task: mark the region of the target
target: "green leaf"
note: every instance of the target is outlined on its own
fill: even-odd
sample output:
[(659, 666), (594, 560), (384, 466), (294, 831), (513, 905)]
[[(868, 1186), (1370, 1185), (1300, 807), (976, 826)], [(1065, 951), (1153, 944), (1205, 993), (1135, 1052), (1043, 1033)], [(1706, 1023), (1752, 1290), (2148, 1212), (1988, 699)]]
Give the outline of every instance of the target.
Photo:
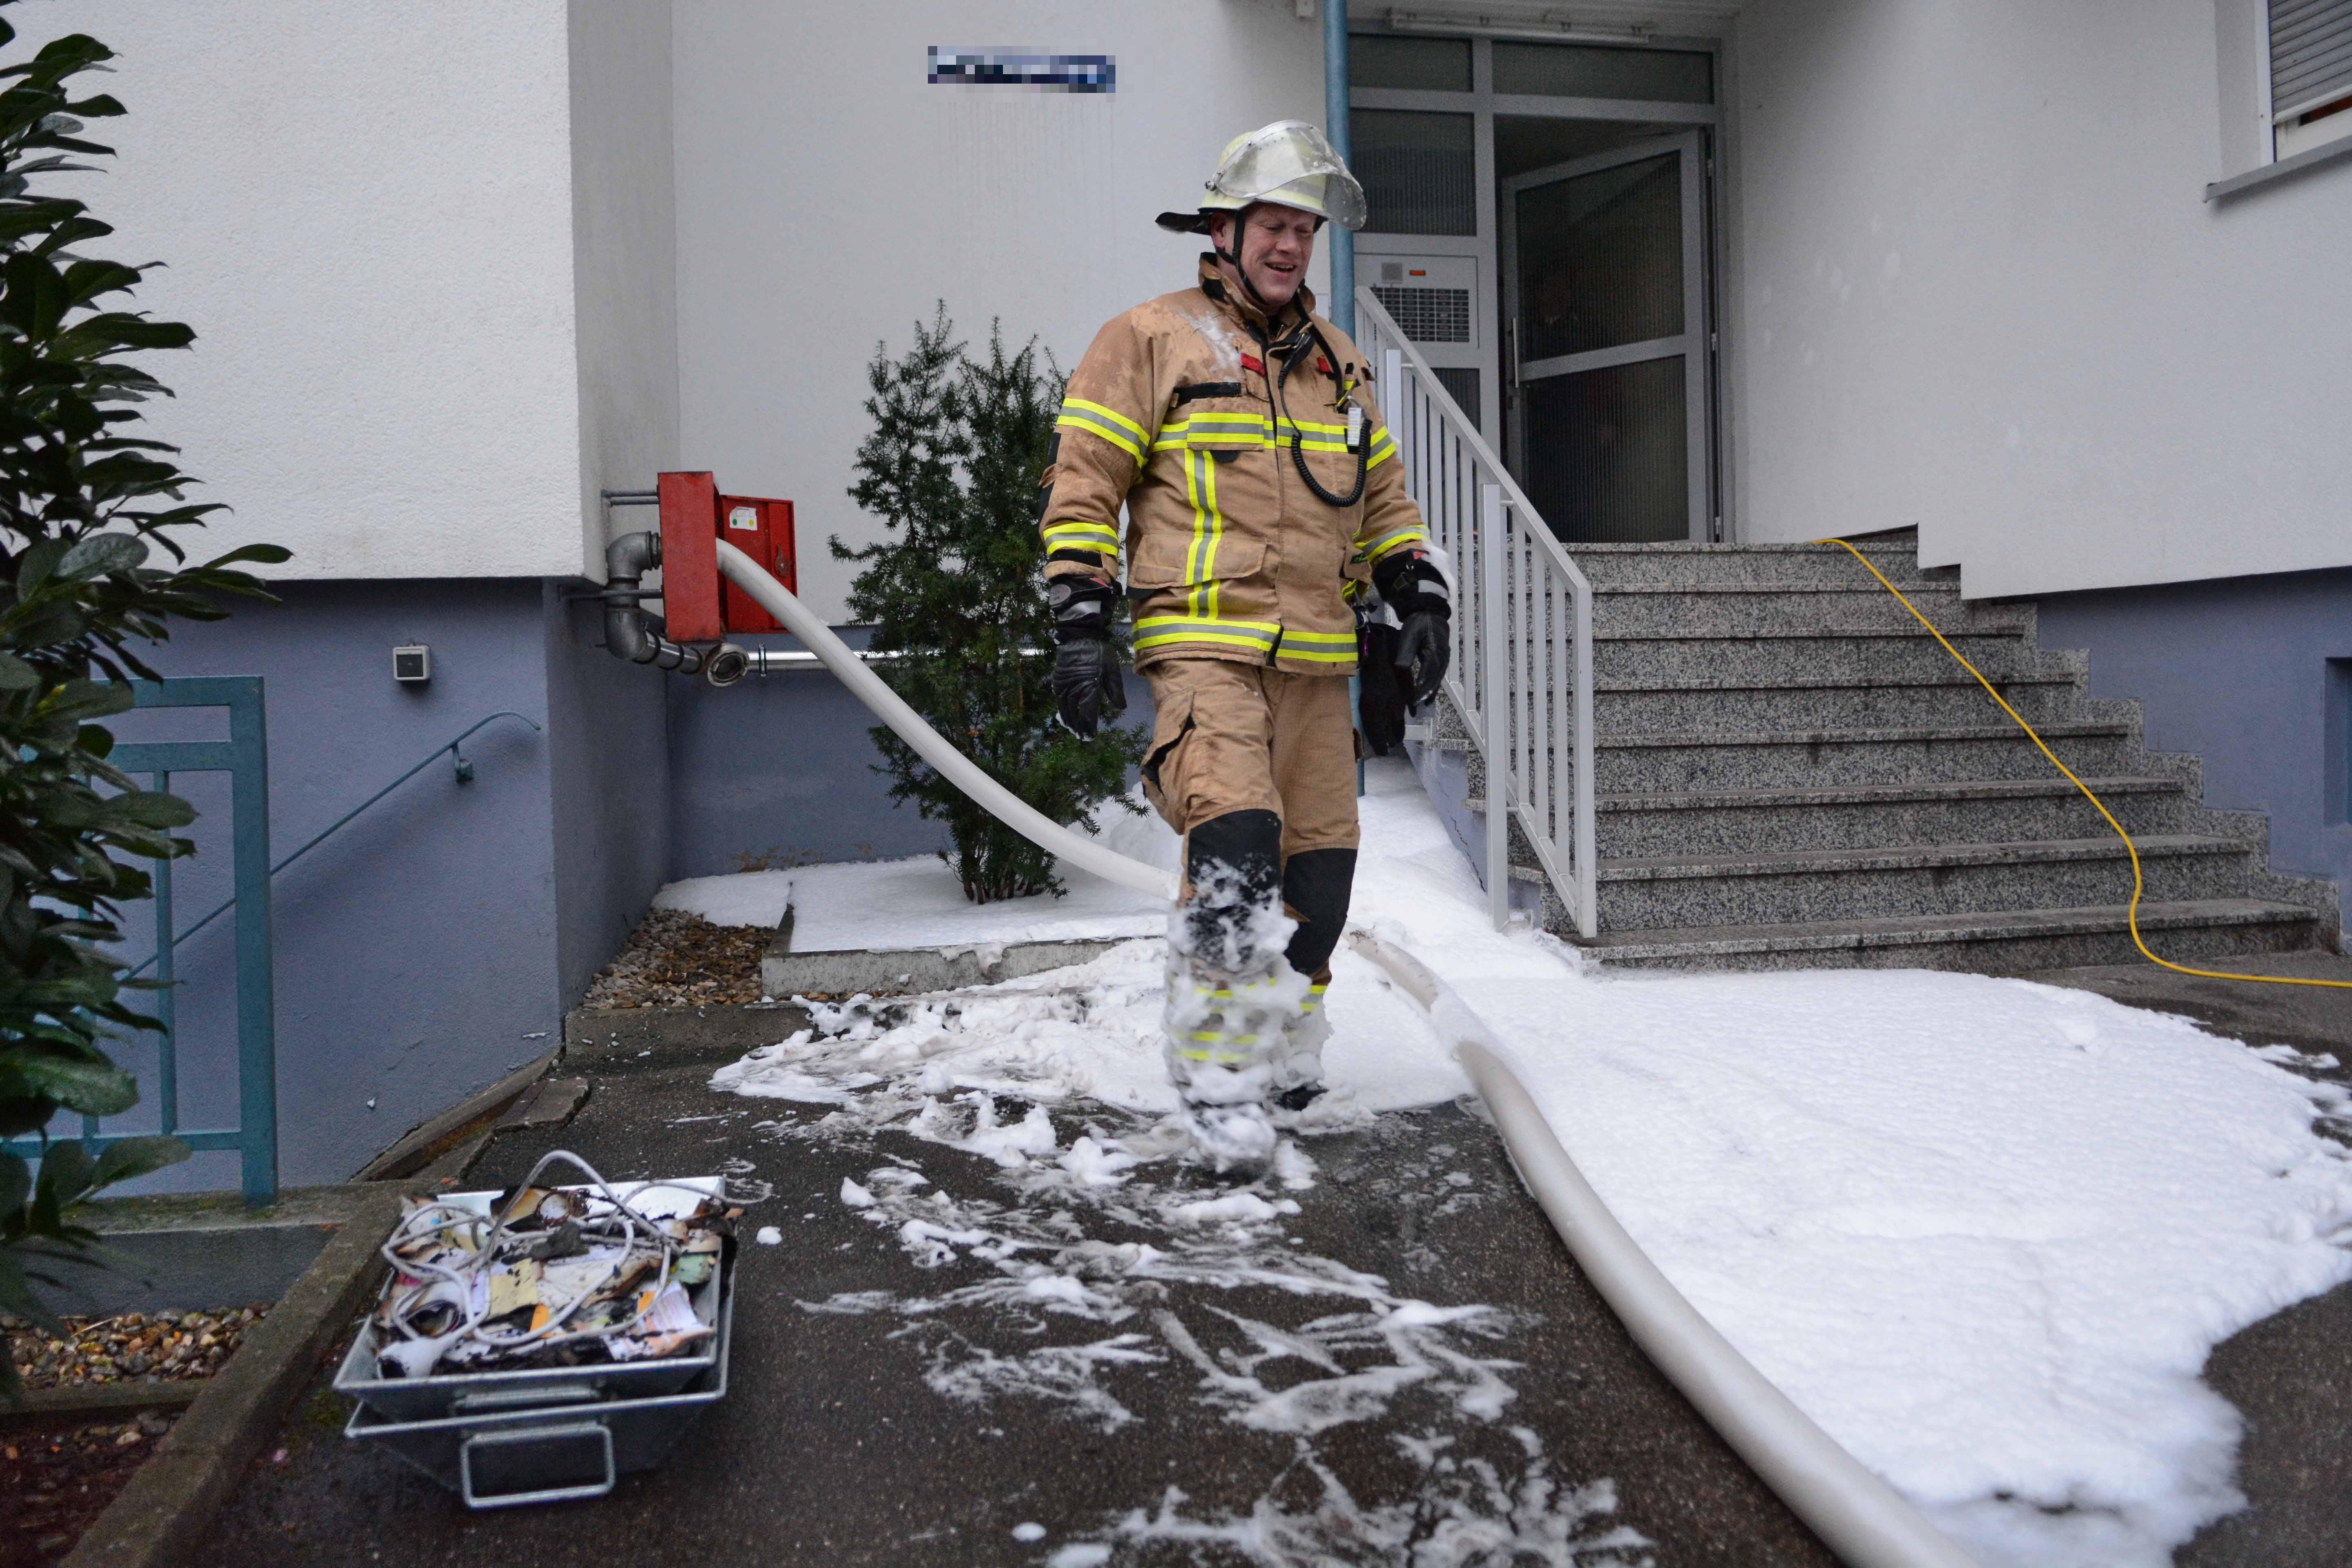
[(64, 683), (43, 705), (43, 712), (48, 716), (78, 720), (88, 717), (100, 717), (129, 711), (135, 704), (135, 695), (127, 684), (110, 682), (79, 680)]
[(191, 1159), (194, 1150), (182, 1139), (167, 1136), (149, 1136), (121, 1139), (104, 1147), (89, 1182), (93, 1192)]
[(39, 685), (39, 676), (32, 666), (12, 654), (0, 653), (0, 691), (33, 689)]
[(20, 561), (17, 576), (17, 591), (20, 598), (28, 598), (44, 583), (70, 547), (64, 540), (46, 539), (27, 549)]
[(236, 563), (247, 561), (265, 564), (280, 564), (292, 559), (294, 553), (287, 548), (272, 544), (256, 543), (238, 547), (203, 564), (205, 570), (216, 569)]
[(37, 1209), (47, 1210), (47, 1224), (54, 1228), (56, 1217), (87, 1193), (96, 1164), (83, 1145), (76, 1140), (63, 1140), (51, 1143), (44, 1153), (36, 1186)]
[(32, 1190), (31, 1166), (25, 1160), (16, 1155), (0, 1152), (0, 1222), (15, 1215), (23, 1208)]
[(56, 570), (58, 576), (68, 580), (84, 580), (110, 573), (135, 569), (144, 563), (151, 553), (145, 542), (133, 535), (100, 533), (84, 537), (73, 545)]
[(78, 1061), (57, 1055), (34, 1053), (20, 1047), (0, 1055), (0, 1097), (47, 1097), (68, 1110), (96, 1116), (117, 1115), (138, 1103), (136, 1081), (118, 1069), (102, 1061)]
[(110, 813), (142, 827), (163, 829), (185, 826), (196, 821), (197, 811), (188, 801), (168, 793), (151, 791), (140, 791), (113, 797), (106, 802)]

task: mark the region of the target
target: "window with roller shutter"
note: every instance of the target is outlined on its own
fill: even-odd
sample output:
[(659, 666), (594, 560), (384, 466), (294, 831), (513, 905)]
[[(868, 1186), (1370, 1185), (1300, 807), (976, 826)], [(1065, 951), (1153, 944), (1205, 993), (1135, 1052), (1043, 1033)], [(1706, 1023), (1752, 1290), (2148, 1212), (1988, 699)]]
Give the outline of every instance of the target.
[(2275, 158), (2284, 159), (2352, 134), (2352, 0), (2270, 0), (2268, 10), (2272, 118)]

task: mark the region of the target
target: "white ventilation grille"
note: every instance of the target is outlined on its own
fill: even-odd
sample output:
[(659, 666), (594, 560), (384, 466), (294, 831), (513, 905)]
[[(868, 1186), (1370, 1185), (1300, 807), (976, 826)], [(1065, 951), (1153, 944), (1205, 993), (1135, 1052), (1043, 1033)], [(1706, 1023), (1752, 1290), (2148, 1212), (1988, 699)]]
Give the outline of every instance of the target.
[(1397, 287), (1384, 284), (1372, 286), (1373, 294), (1408, 339), (1417, 343), (1466, 343), (1470, 341), (1471, 292), (1465, 288)]

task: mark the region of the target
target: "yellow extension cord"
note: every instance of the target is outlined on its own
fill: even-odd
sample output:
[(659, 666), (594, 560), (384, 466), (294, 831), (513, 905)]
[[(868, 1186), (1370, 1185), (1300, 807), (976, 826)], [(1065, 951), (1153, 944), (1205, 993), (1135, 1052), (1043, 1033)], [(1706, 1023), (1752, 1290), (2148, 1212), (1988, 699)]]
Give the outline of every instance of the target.
[(1848, 550), (1920, 622), (1956, 662), (1968, 670), (2059, 771), (2066, 777), (2094, 806), (2124, 843), (2131, 862), (2135, 885), (2127, 914), (2130, 935), (2140, 954), (2152, 963), (2173, 971), (2196, 977), (2263, 983), (2352, 989), (2352, 982), (2313, 978), (2249, 975), (2192, 968), (2163, 959), (2151, 951), (2141, 936), (2136, 917), (2145, 886), (2139, 860), (2132, 839), (2100, 799), (2058, 758), (2028, 722), (2020, 716), (1991, 685), (1944, 636), (1942, 632), (1853, 546), (1843, 538), (1814, 540), (1815, 544), (1836, 544)]

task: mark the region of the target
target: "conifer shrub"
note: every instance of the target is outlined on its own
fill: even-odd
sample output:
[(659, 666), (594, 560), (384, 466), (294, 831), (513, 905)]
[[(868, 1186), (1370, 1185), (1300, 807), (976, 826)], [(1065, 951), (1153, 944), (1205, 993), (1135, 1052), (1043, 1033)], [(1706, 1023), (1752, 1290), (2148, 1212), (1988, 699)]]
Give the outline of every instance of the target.
[[(0, 70), (0, 1139), (40, 1134), (58, 1112), (116, 1115), (137, 1103), (136, 1082), (108, 1055), (157, 1024), (125, 1000), (124, 966), (114, 955), (122, 904), (151, 895), (145, 862), (193, 852), (172, 831), (194, 818), (184, 800), (143, 789), (107, 761), (114, 738), (102, 721), (132, 706), (131, 677), (153, 678), (138, 648), (167, 637), (169, 619), (219, 620), (222, 595), (260, 595), (260, 585), (235, 564), (288, 559), (277, 546), (248, 546), (192, 567), (173, 537), (218, 507), (187, 503), (174, 447), (134, 434), (141, 402), (169, 392), (131, 357), (188, 345), (192, 329), (129, 310), (126, 298), (148, 268), (96, 257), (88, 247), (113, 232), (76, 200), (34, 191), (37, 177), (93, 168), (76, 160), (111, 151), (78, 136), (85, 121), (124, 112), (110, 96), (73, 97), (68, 79), (111, 57), (96, 39), (73, 35)], [(0, 1309), (50, 1324), (29, 1286), (57, 1264), (89, 1260), (94, 1235), (68, 1219), (70, 1205), (101, 1188), (188, 1156), (177, 1138), (117, 1141), (94, 1155), (77, 1140), (45, 1144), (37, 1181), (27, 1160), (0, 1152)], [(14, 1398), (18, 1376), (0, 1355), (0, 1398)], [(0, 21), (0, 47), (16, 36)]]
[[(891, 537), (856, 549), (831, 539), (834, 557), (863, 565), (848, 597), (851, 615), (873, 627), (871, 648), (900, 655), (877, 671), (922, 717), (1003, 786), (1053, 820), (1092, 827), (1107, 803), (1119, 810), (1129, 770), (1141, 757), (1147, 738), (1135, 728), (1108, 727), (1084, 740), (1059, 726), (1048, 684), (1053, 647), (1042, 581), (1045, 550), (1037, 528), (1038, 490), (1064, 380), (1034, 340), (1009, 353), (997, 323), (982, 357), (957, 340), (942, 301), (929, 325), (915, 324), (913, 347), (896, 359), (881, 345), (869, 367), (871, 433), (857, 450), (852, 499), (884, 523)], [(929, 766), (892, 731), (872, 728), (895, 800), (914, 802), (922, 816), (949, 824), (954, 865), (968, 899), (980, 903), (1061, 890), (1051, 855), (997, 821)]]

